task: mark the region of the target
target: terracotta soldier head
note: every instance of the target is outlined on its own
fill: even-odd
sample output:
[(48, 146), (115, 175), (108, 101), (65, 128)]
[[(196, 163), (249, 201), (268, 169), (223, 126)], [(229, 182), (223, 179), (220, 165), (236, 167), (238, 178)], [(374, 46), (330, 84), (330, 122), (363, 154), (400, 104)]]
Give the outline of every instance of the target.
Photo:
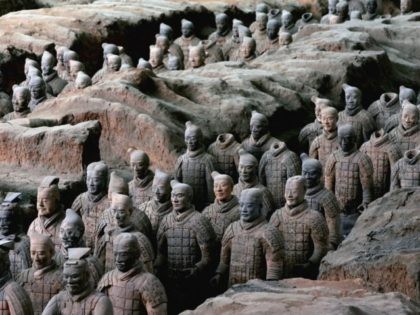
[(184, 134), (184, 138), (186, 146), (188, 151), (195, 151), (201, 148), (203, 143), (203, 135), (201, 129), (196, 125), (195, 125), (189, 121), (187, 121), (185, 125), (186, 125), (186, 129)]
[(86, 181), (87, 189), (89, 194), (94, 196), (106, 193), (107, 189), (108, 172), (108, 168), (106, 164), (102, 161), (98, 162), (94, 162), (88, 165), (87, 170)]
[(278, 39), (279, 28), (280, 30), (280, 24), (278, 20), (274, 19), (270, 19), (267, 23), (267, 37), (271, 40), (275, 40), (277, 37)]
[(168, 25), (164, 23), (160, 23), (159, 32), (160, 35), (166, 36), (169, 40), (169, 41), (171, 44), (174, 38), (174, 32), (171, 26)]
[(44, 51), (41, 60), (41, 67), (42, 73), (44, 76), (49, 75), (52, 73), (53, 73), (55, 64), (56, 64), (56, 60), (54, 56), (49, 52), (48, 51)]
[(324, 108), (321, 111), (321, 121), (323, 129), (327, 132), (332, 132), (336, 130), (337, 130), (338, 114), (337, 110), (334, 108), (329, 106)]
[(147, 69), (152, 70), (152, 67), (150, 63), (146, 60), (142, 58), (139, 58), (137, 66), (138, 69)]
[(58, 46), (56, 49), (57, 55), (56, 53), (57, 58), (57, 62), (62, 65), (64, 65), (64, 53), (68, 50), (70, 50), (66, 47), (64, 46)]
[(252, 113), (250, 123), (250, 128), (251, 134), (255, 141), (257, 141), (262, 137), (268, 133), (269, 122), (266, 116), (256, 111), (252, 111)]
[(145, 177), (148, 171), (150, 165), (150, 161), (149, 157), (144, 151), (136, 149), (129, 149), (130, 159), (130, 165), (133, 172), (134, 177), (139, 178), (141, 179)]
[(253, 182), (257, 176), (258, 172), (258, 161), (253, 155), (248, 153), (243, 150), (240, 150), (239, 153), (240, 158), (239, 159), (238, 171), (240, 179), (245, 182)]
[(182, 19), (181, 22), (181, 31), (182, 35), (184, 38), (188, 38), (194, 35), (194, 31), (195, 31), (194, 25), (191, 21), (184, 19)]
[(225, 13), (221, 13), (216, 15), (215, 16), (215, 22), (218, 36), (219, 35), (225, 35), (229, 30), (229, 18)]
[(311, 99), (315, 106), (315, 115), (318, 122), (321, 122), (322, 117), (321, 116), (321, 110), (327, 107), (331, 107), (332, 106), (332, 102), (328, 99), (322, 98), (320, 98), (316, 96), (312, 96)]
[(66, 50), (64, 53), (63, 57), (63, 61), (67, 72), (70, 74), (70, 60), (74, 60), (79, 61), (80, 59), (78, 54), (74, 51), (70, 50)]
[(32, 66), (29, 66), (28, 70), (26, 74), (26, 78), (28, 83), (30, 82), (31, 78), (36, 77), (42, 77), (41, 71), (38, 69)]
[(66, 290), (70, 295), (75, 296), (79, 295), (87, 290), (91, 286), (90, 275), (90, 270), (87, 261), (83, 258), (88, 256), (90, 252), (90, 248), (70, 248), (68, 252), (68, 260), (65, 261), (63, 267), (63, 278)]
[(58, 186), (59, 178), (52, 176), (46, 176), (42, 181), (38, 188), (37, 197), (37, 208), (39, 216), (50, 217), (58, 211), (60, 210), (60, 192)]
[(136, 237), (129, 233), (122, 233), (115, 237), (113, 244), (113, 253), (114, 255), (116, 268), (121, 272), (126, 272), (133, 268), (139, 261), (140, 255), (140, 248), (139, 243)]
[(267, 4), (262, 2), (263, 3), (258, 3), (256, 6), (256, 13), (263, 13), (268, 14), (269, 10), (269, 8)]
[(349, 84), (343, 84), (343, 89), (345, 93), (345, 110), (347, 114), (351, 116), (355, 114), (361, 109), (362, 105), (361, 100), (362, 102), (362, 94), (360, 89), (356, 87), (348, 85)]
[(413, 7), (412, 5), (413, 1), (411, 0), (401, 0), (400, 3), (400, 8), (401, 14), (407, 14), (413, 11), (412, 7)]
[(127, 182), (120, 176), (119, 176), (115, 171), (111, 173), (108, 188), (108, 200), (112, 201), (112, 195), (113, 193), (117, 193), (127, 195), (129, 194), (129, 190)]
[(378, 7), (377, 0), (368, 0), (366, 5), (367, 9), (367, 12), (370, 14), (374, 14), (378, 11), (377, 10)]
[(27, 75), (30, 67), (33, 67), (39, 70), (40, 70), (40, 66), (38, 62), (35, 60), (28, 58), (25, 59), (24, 69), (24, 73), (27, 78)]
[(25, 87), (21, 87), (16, 85), (17, 86), (13, 86), (13, 91), (12, 102), (13, 108), (15, 112), (23, 112), (27, 110), (28, 110), (28, 106), (31, 98), (31, 93), (29, 89)]
[(78, 71), (77, 74), (75, 81), (75, 87), (78, 89), (83, 89), (87, 87), (92, 85), (92, 81), (90, 77), (85, 73), (82, 71)]
[(54, 244), (49, 236), (41, 234), (34, 232), (36, 233), (31, 233), (30, 238), (30, 253), (32, 262), (32, 266), (35, 270), (39, 270), (51, 265), (55, 253), (55, 249)]
[(336, 7), (336, 13), (338, 17), (337, 23), (343, 23), (347, 18), (349, 13), (349, 9), (348, 2), (346, 1), (340, 0), (342, 1), (339, 1)]
[(155, 174), (152, 185), (153, 197), (153, 198), (156, 202), (163, 203), (167, 202), (171, 197), (171, 187), (170, 183), (172, 177), (156, 168), (155, 173)]
[(217, 171), (213, 171), (211, 174), (213, 179), (213, 186), (214, 190), (215, 198), (219, 203), (223, 203), (228, 201), (231, 200), (234, 183), (232, 179), (229, 175), (223, 174), (218, 173)]
[(109, 54), (119, 55), (119, 53), (120, 53), (117, 45), (109, 43), (104, 43), (102, 44), (103, 54), (103, 58), (104, 62), (106, 60), (106, 56)]
[(419, 124), (419, 110), (416, 105), (412, 104), (408, 101), (404, 101), (402, 105), (401, 118), (401, 123), (402, 127), (406, 130), (410, 129), (415, 126)]
[(164, 35), (158, 35), (160, 34), (156, 35), (156, 40), (155, 45), (158, 47), (162, 49), (164, 55), (167, 54), (170, 46), (170, 42), (168, 37)]
[(179, 70), (181, 70), (181, 61), (178, 56), (170, 55), (168, 57), (167, 66), (168, 70), (174, 71)]
[(19, 228), (20, 211), (19, 204), (21, 193), (12, 192), (7, 194), (4, 200), (0, 206), (0, 235), (7, 236), (11, 234), (15, 234), (18, 232)]
[(180, 213), (184, 212), (192, 207), (193, 193), (193, 191), (190, 185), (181, 183), (175, 180), (172, 180), (171, 183), (172, 192), (171, 193), (171, 200), (172, 206), (174, 210)]
[(279, 44), (282, 46), (286, 46), (292, 43), (293, 39), (292, 35), (288, 32), (279, 31)]
[(46, 96), (46, 85), (44, 81), (41, 77), (37, 77), (35, 76), (34, 78), (33, 76), (29, 82), (29, 87), (31, 95), (31, 98), (36, 99), (40, 99)]
[(82, 71), (86, 71), (85, 70), (84, 64), (79, 61), (75, 60), (70, 60), (69, 63), (69, 74), (72, 81), (75, 81), (77, 77), (78, 72)]
[(255, 39), (254, 39), (250, 37), (244, 37), (241, 44), (240, 49), (240, 54), (242, 58), (242, 59), (246, 60), (255, 57), (256, 45)]
[(132, 207), (132, 202), (130, 198), (126, 195), (114, 193), (112, 195), (111, 205), (110, 207), (112, 211), (114, 219), (115, 222), (118, 227), (123, 228), (129, 225), (130, 223), (130, 219), (133, 208)]
[(256, 219), (261, 216), (263, 203), (263, 195), (261, 190), (257, 188), (251, 188), (249, 189), (244, 189), (241, 193), (239, 204), (240, 208), (240, 217), (241, 221), (246, 222), (252, 222)]
[(336, 14), (336, 8), (338, 1), (339, 0), (328, 0), (328, 8), (329, 14)]
[(314, 159), (310, 158), (305, 154), (301, 155), (303, 161), (302, 166), (302, 176), (305, 178), (308, 189), (317, 186), (321, 181), (322, 176), (323, 172), (322, 166), (319, 160)]
[(201, 67), (205, 65), (205, 60), (206, 56), (204, 47), (200, 44), (196, 46), (190, 46), (189, 49), (189, 62), (192, 68), (197, 68)]
[(356, 146), (356, 135), (353, 126), (349, 124), (345, 124), (347, 125), (340, 126), (338, 129), (338, 137), (339, 143), (341, 150), (345, 153), (350, 153)]
[(149, 56), (150, 54), (149, 62), (153, 69), (158, 67), (162, 65), (163, 63), (164, 53), (162, 49), (156, 46), (150, 46), (150, 51)]
[(401, 85), (399, 89), (399, 100), (401, 105), (403, 104), (404, 100), (406, 100), (413, 104), (416, 103), (416, 94), (414, 90), (410, 88), (404, 87), (406, 86)]
[(281, 23), (284, 28), (287, 28), (293, 24), (293, 16), (289, 11), (285, 10), (282, 11), (281, 19)]
[(265, 13), (261, 12), (257, 12), (256, 14), (256, 18), (257, 26), (259, 31), (263, 31), (266, 30), (268, 21), (268, 15)]
[(285, 190), (285, 195), (286, 203), (288, 207), (293, 208), (301, 204), (305, 199), (306, 189), (307, 189), (306, 185), (306, 181), (304, 177), (300, 176), (293, 176), (288, 179), (286, 183)]
[(61, 224), (59, 234), (63, 247), (67, 250), (70, 248), (74, 248), (83, 245), (83, 238), (85, 227), (81, 217), (72, 209), (66, 209), (66, 215), (64, 219)]
[(121, 66), (121, 57), (117, 55), (113, 54), (107, 54), (106, 59), (106, 61), (107, 69), (112, 72), (118, 72)]
[(232, 33), (233, 37), (238, 38), (239, 38), (239, 27), (244, 24), (243, 23), (242, 21), (237, 19), (233, 19), (232, 22)]

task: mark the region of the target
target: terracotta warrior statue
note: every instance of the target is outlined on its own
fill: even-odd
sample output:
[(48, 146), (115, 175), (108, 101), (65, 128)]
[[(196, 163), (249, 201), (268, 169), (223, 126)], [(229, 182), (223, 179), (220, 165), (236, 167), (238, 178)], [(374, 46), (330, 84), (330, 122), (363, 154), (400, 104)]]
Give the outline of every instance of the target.
[(44, 51), (43, 56), (42, 54), (41, 62), (42, 76), (45, 82), (51, 89), (53, 96), (57, 96), (64, 88), (68, 82), (59, 77), (56, 70), (54, 68), (56, 61), (55, 57), (49, 51)]
[(350, 124), (353, 126), (353, 130), (356, 136), (356, 147), (359, 148), (363, 142), (370, 140), (370, 136), (375, 129), (375, 123), (370, 113), (363, 109), (361, 100), (362, 96), (360, 89), (343, 83), (343, 89), (345, 93), (345, 110), (339, 112), (338, 126), (342, 126), (346, 124)]
[(267, 35), (265, 39), (260, 41), (259, 47), (257, 50), (258, 55), (260, 55), (270, 50), (274, 50), (279, 48), (279, 39), (278, 35), (280, 28), (280, 22), (276, 19), (270, 19), (267, 23), (267, 32), (266, 30)]
[(208, 39), (209, 42), (216, 42), (219, 46), (221, 49), (227, 41), (232, 36), (232, 32), (230, 26), (230, 20), (227, 14), (223, 13), (220, 13), (215, 15), (215, 17), (216, 31), (211, 34), (210, 35)]
[(3, 90), (4, 88), (3, 83), (4, 85), (4, 78), (3, 73), (0, 69), (0, 117), (2, 117), (7, 114), (13, 111), (12, 102), (9, 95)]
[(400, 121), (398, 127), (393, 129), (389, 134), (391, 139), (400, 149), (402, 153), (408, 150), (412, 150), (418, 146), (420, 142), (420, 115), (419, 110), (417, 106), (408, 102), (409, 101), (405, 101), (402, 105), (402, 110), (400, 116), (399, 115)]
[[(256, 43), (256, 52), (260, 52), (262, 48), (262, 45), (266, 42), (267, 36), (267, 30), (268, 16), (266, 13), (258, 12), (256, 14), (256, 21), (252, 24), (251, 23), (250, 29), (253, 34), (252, 37), (255, 39)], [(256, 26), (254, 31), (252, 31), (251, 26), (255, 24)]]
[(181, 182), (191, 186), (194, 192), (193, 201), (196, 210), (201, 211), (208, 205), (212, 203), (214, 199), (213, 190), (213, 183), (211, 175), (211, 172), (215, 170), (214, 164), (215, 164), (214, 158), (209, 154), (205, 152), (203, 144), (203, 135), (201, 130), (202, 129), (188, 121), (186, 122), (185, 139), (185, 143), (187, 147), (187, 152), (180, 156), (177, 161), (175, 169), (175, 178)]
[(106, 68), (107, 66), (106, 60), (106, 56), (109, 54), (119, 55), (120, 51), (117, 45), (116, 45), (112, 43), (102, 43), (103, 59), (103, 67), (101, 68)]
[(360, 151), (365, 154), (371, 159), (373, 166), (373, 200), (381, 197), (389, 191), (391, 174), (391, 170), (394, 164), (402, 157), (402, 153), (397, 145), (391, 141), (388, 134), (386, 134), (382, 129), (373, 133), (370, 140), (366, 142), (360, 147)]
[(32, 111), (43, 102), (47, 100), (46, 87), (45, 83), (43, 79), (35, 76), (36, 77), (32, 77), (29, 83), (29, 88), (31, 95), (31, 99), (28, 105), (31, 111)]
[(305, 199), (306, 187), (306, 180), (301, 176), (295, 176), (287, 179), (285, 194), (286, 204), (283, 208), (276, 210), (269, 222), (279, 230), (283, 237), (285, 246), (285, 256), (284, 277), (300, 277), (316, 279), (320, 262), (327, 252), (328, 248), (328, 227), (325, 219), (320, 212), (312, 210)]
[[(132, 212), (130, 221), (134, 224), (136, 228), (150, 240), (153, 240), (152, 226), (150, 221), (145, 213), (133, 207), (130, 211)], [(128, 190), (128, 185), (123, 178), (114, 171), (111, 173), (110, 180), (108, 188), (108, 202), (111, 203), (113, 194), (115, 193), (124, 195), (129, 196)], [(103, 213), (96, 231), (100, 231), (106, 224), (107, 229), (111, 230), (117, 228), (117, 224), (115, 220), (115, 216), (114, 212), (111, 207), (108, 207)]]
[(149, 201), (153, 198), (152, 185), (154, 175), (153, 171), (149, 169), (150, 164), (150, 160), (148, 155), (143, 151), (133, 148), (129, 148), (128, 151), (130, 155), (130, 165), (133, 172), (133, 180), (129, 182), (129, 195), (133, 202), (134, 207), (138, 207), (145, 202)]
[(70, 60), (72, 60), (79, 61), (80, 59), (79, 55), (74, 51), (70, 50), (66, 50), (63, 54), (63, 61), (65, 68), (65, 75), (61, 78), (67, 81), (71, 81), (70, 72)]
[(399, 102), (399, 98), (398, 94), (394, 93), (385, 93), (380, 96), (380, 99), (376, 101), (369, 106), (368, 111), (371, 115), (375, 121), (376, 129), (377, 130), (384, 128), (385, 124), (391, 116), (395, 115), (400, 113), (401, 107)]
[(315, 116), (315, 121), (304, 126), (300, 132), (298, 138), (304, 150), (305, 151), (309, 149), (313, 141), (317, 136), (321, 135), (323, 131), (321, 111), (327, 107), (332, 107), (332, 103), (329, 99), (321, 98), (316, 96), (312, 96), (311, 100), (315, 106), (314, 110)]
[(321, 114), (322, 134), (317, 136), (313, 141), (310, 147), (309, 152), (309, 157), (319, 160), (322, 166), (325, 167), (326, 161), (330, 154), (339, 148), (339, 143), (337, 135), (337, 129), (338, 113), (336, 109), (332, 107), (326, 107), (321, 110)]
[(265, 152), (260, 161), (258, 176), (261, 184), (267, 187), (274, 199), (274, 209), (279, 209), (285, 204), (284, 192), (287, 179), (301, 173), (301, 162), (297, 154), (287, 148), (286, 144), (282, 141), (278, 141), (273, 143), (269, 151)]
[(253, 155), (259, 160), (265, 151), (268, 151), (273, 143), (279, 141), (279, 140), (274, 137), (272, 137), (269, 131), (269, 124), (268, 120), (266, 116), (256, 111), (252, 111), (252, 115), (250, 121), (250, 129), (251, 135), (242, 142), (241, 146), (244, 150)]
[(223, 236), (220, 262), (216, 271), (216, 276), (212, 278), (211, 284), (221, 287), (222, 277), (228, 275), (228, 287), (240, 283), (245, 283), (250, 279), (278, 280), (283, 278), (283, 271), (285, 259), (284, 244), (282, 236), (277, 229), (268, 223), (262, 212), (262, 202), (263, 196), (261, 191), (256, 188), (252, 188), (243, 190), (240, 200), (240, 220), (232, 223), (227, 228)]
[(171, 71), (183, 70), (182, 65), (182, 63), (177, 56), (170, 55), (168, 56), (167, 65), (167, 69)]
[(81, 71), (85, 71), (85, 67), (83, 63), (77, 60), (70, 60), (69, 63), (69, 82), (74, 84), (75, 81), (77, 77), (77, 73)]
[(10, 266), (11, 264), (9, 258), (8, 251), (13, 248), (14, 243), (12, 240), (2, 239), (0, 241), (0, 314), (9, 315), (32, 315), (34, 314), (31, 300), (26, 291), (17, 283), (13, 281), (10, 270)]
[(86, 246), (93, 248), (95, 240), (95, 232), (98, 226), (102, 214), (110, 205), (107, 196), (108, 166), (102, 161), (98, 162), (94, 162), (88, 165), (86, 175), (86, 181), (87, 191), (79, 195), (74, 201), (71, 208), (82, 217), (86, 229), (85, 234), (85, 238)]
[(57, 61), (56, 70), (59, 77), (64, 80), (67, 76), (66, 70), (64, 62), (64, 53), (68, 50), (70, 50), (67, 47), (63, 46), (59, 46), (57, 47), (56, 48), (56, 55)]
[(326, 220), (329, 232), (328, 236), (329, 242), (328, 248), (331, 250), (335, 250), (342, 240), (341, 229), (341, 209), (338, 201), (333, 193), (325, 188), (322, 181), (323, 171), (321, 163), (315, 159), (309, 158), (306, 154), (302, 154), (303, 161), (302, 166), (302, 176), (305, 178), (307, 187), (305, 198), (310, 208), (321, 213)]
[(365, 20), (371, 21), (375, 19), (380, 17), (377, 11), (378, 7), (378, 5), (377, 0), (367, 0), (367, 5), (366, 3), (367, 10), (366, 15), (365, 13), (362, 17), (364, 21)]
[(150, 51), (149, 53), (150, 57), (148, 61), (152, 67), (152, 71), (156, 74), (158, 74), (167, 70), (163, 62), (164, 55), (164, 51), (160, 48), (156, 46), (150, 46)]
[(401, 0), (400, 3), (400, 10), (402, 15), (409, 14), (413, 12), (413, 1), (411, 0)]
[[(402, 107), (401, 107), (405, 100), (413, 104), (417, 104), (417, 97), (415, 92), (413, 89), (405, 87), (406, 86), (401, 85), (399, 88), (399, 99), (400, 111), (402, 110)], [(384, 128), (385, 132), (390, 132), (390, 131), (398, 126), (400, 122), (400, 117), (401, 113), (402, 112), (398, 112), (387, 119), (385, 123)]]
[(203, 45), (199, 44), (198, 46), (190, 46), (189, 48), (188, 61), (189, 67), (195, 69), (195, 68), (199, 68), (205, 65), (206, 56), (205, 51), (205, 49)]
[(232, 133), (225, 133), (217, 136), (216, 141), (211, 144), (208, 149), (208, 153), (214, 156), (215, 160), (215, 168), (221, 172), (222, 174), (226, 174), (232, 177), (233, 181), (236, 183), (238, 180), (238, 174), (237, 170), (239, 162), (239, 156), (238, 152), (240, 148), (240, 144), (236, 140)]
[(225, 59), (225, 60), (232, 61), (238, 61), (236, 60), (239, 55), (239, 49), (241, 42), (239, 31), (240, 26), (244, 26), (242, 21), (237, 19), (233, 19), (232, 22), (232, 35), (226, 42), (223, 46), (223, 52)]
[(95, 245), (95, 250), (94, 255), (99, 258), (105, 267), (105, 271), (109, 271), (115, 268), (114, 254), (113, 249), (113, 240), (122, 233), (130, 233), (138, 240), (139, 246), (141, 249), (141, 260), (146, 270), (153, 273), (153, 267), (154, 253), (152, 245), (148, 238), (142, 233), (138, 229), (130, 220), (133, 208), (131, 200), (128, 196), (114, 193), (112, 196), (112, 200), (110, 210), (112, 211), (114, 218), (114, 224), (104, 224), (98, 227), (97, 239)]
[(159, 277), (165, 284), (169, 302), (170, 313), (177, 314), (184, 309), (194, 308), (204, 300), (206, 291), (203, 287), (203, 283), (207, 283), (214, 264), (216, 237), (209, 220), (193, 208), (193, 189), (188, 185), (174, 180), (170, 182), (172, 187), (171, 198), (173, 211), (164, 217), (159, 227), (157, 236), (158, 242), (158, 255), (155, 264)]
[(269, 189), (259, 182), (258, 177), (258, 161), (253, 155), (248, 153), (243, 150), (239, 150), (239, 165), (238, 167), (239, 179), (238, 183), (234, 186), (233, 190), (233, 194), (240, 198), (241, 194), (244, 189), (255, 188), (259, 188), (263, 195), (263, 199), (262, 214), (268, 219), (275, 208), (274, 199)]
[(152, 238), (149, 240), (153, 243), (153, 247), (156, 248), (156, 237), (159, 226), (164, 217), (172, 211), (172, 206), (170, 198), (171, 196), (171, 185), (170, 187), (171, 176), (163, 172), (158, 169), (156, 169), (152, 184), (152, 199), (148, 201), (143, 203), (135, 210), (131, 216), (131, 222), (137, 222), (141, 221), (142, 215), (143, 213), (147, 215), (151, 223), (153, 234)]
[(22, 232), (22, 229), (20, 219), (23, 214), (20, 208), (19, 204), (21, 193), (10, 192), (8, 193), (0, 206), (0, 239), (5, 239), (14, 242), (14, 245), (9, 252), (9, 259), (11, 263), (10, 269), (13, 279), (17, 279), (18, 274), (24, 269), (31, 267), (30, 248), (29, 238)]
[[(122, 61), (120, 56), (115, 54), (108, 53), (105, 58), (105, 61), (106, 67), (101, 68), (100, 70), (96, 72), (94, 76), (92, 78), (92, 83), (94, 84), (98, 82), (103, 80), (106, 75), (110, 73), (114, 73), (119, 71), (121, 67)], [(83, 72), (83, 69), (78, 70)]]
[(113, 314), (113, 308), (110, 300), (106, 295), (95, 290), (91, 279), (89, 266), (85, 258), (90, 252), (90, 248), (72, 248), (69, 252), (69, 259), (64, 263), (63, 270), (63, 278), (65, 285), (65, 289), (61, 291), (51, 299), (45, 308), (42, 315), (54, 315), (59, 314), (66, 315), (81, 314), (88, 315)]
[(59, 177), (47, 176), (42, 181), (38, 188), (37, 197), (37, 205), (38, 217), (30, 224), (28, 231), (29, 237), (34, 232), (45, 235), (51, 238), (55, 246), (56, 251), (60, 250), (61, 242), (59, 235), (59, 228), (65, 215), (63, 209), (63, 207), (60, 202), (60, 192), (58, 187)]
[(256, 20), (253, 22), (251, 24), (249, 28), (250, 30), (253, 34), (258, 31), (259, 26), (258, 17), (259, 14), (262, 13), (266, 14), (268, 18), (268, 14), (270, 9), (266, 3), (258, 3), (256, 6), (255, 10)]
[(281, 47), (290, 45), (293, 41), (293, 39), (292, 35), (288, 32), (279, 31), (279, 46)]
[[(85, 226), (81, 218), (75, 211), (71, 209), (66, 209), (66, 215), (60, 227), (60, 232), (61, 246), (60, 250), (55, 253), (54, 259), (59, 266), (62, 267), (64, 262), (68, 260), (69, 252), (70, 248), (77, 248), (85, 245), (84, 238)], [(91, 255), (86, 258), (89, 266), (91, 276), (94, 283), (96, 285), (102, 276), (104, 272), (104, 268), (102, 264), (97, 257)]]
[(309, 12), (304, 12), (301, 17), (295, 24), (295, 28), (299, 31), (306, 25), (319, 23), (319, 21), (315, 18), (313, 14)]
[(168, 25), (164, 23), (160, 23), (159, 30), (159, 35), (166, 36), (169, 40), (169, 44), (170, 44), (169, 48), (169, 52), (173, 55), (178, 57), (179, 59), (183, 61), (184, 60), (183, 51), (181, 47), (173, 41), (175, 40), (174, 36), (174, 32), (171, 26)]
[(167, 315), (167, 299), (164, 287), (157, 277), (146, 271), (140, 261), (141, 249), (135, 236), (128, 233), (120, 233), (114, 240), (113, 245), (114, 258), (116, 268), (105, 274), (98, 285), (98, 290), (106, 294), (110, 299), (112, 303), (114, 314), (142, 314)]
[(409, 188), (420, 187), (420, 149), (413, 149), (405, 152), (403, 157), (395, 163), (392, 169), (391, 180), (391, 184), (390, 189), (393, 190), (400, 188)]
[(146, 60), (142, 58), (139, 58), (137, 66), (138, 69), (145, 69), (152, 70), (152, 67), (150, 63)]
[(21, 87), (17, 85), (14, 85), (13, 88), (12, 105), (13, 103), (13, 112), (9, 113), (4, 116), (3, 117), (2, 121), (7, 121), (20, 118), (24, 118), (30, 113), (29, 104), (31, 98), (31, 94), (29, 89), (25, 87)]
[(349, 10), (349, 3), (345, 0), (341, 0), (337, 3), (336, 8), (336, 15), (331, 16), (329, 20), (329, 24), (338, 24), (343, 23), (348, 20), (349, 20), (349, 12), (351, 12), (351, 10)]
[(240, 53), (240, 57), (243, 62), (250, 62), (256, 58), (256, 40), (250, 37), (244, 37), (241, 44), (239, 49)]
[(49, 237), (38, 233), (33, 233), (30, 238), (30, 250), (32, 262), (32, 267), (22, 271), (17, 280), (17, 281), (26, 291), (29, 295), (33, 306), (35, 315), (41, 315), (43, 310), (47, 304), (49, 300), (63, 288), (62, 277), (62, 270), (53, 259), (55, 250), (54, 249), (54, 245)]
[(215, 199), (214, 203), (210, 205), (203, 210), (202, 214), (209, 219), (212, 226), (216, 234), (216, 241), (218, 245), (218, 252), (220, 252), (220, 244), (224, 233), (227, 227), (232, 223), (239, 220), (239, 202), (238, 197), (232, 194), (234, 185), (232, 178), (228, 175), (218, 173), (215, 170), (212, 174), (214, 184), (214, 188)]
[(368, 204), (372, 201), (373, 183), (373, 165), (369, 157), (357, 149), (356, 142), (356, 134), (352, 125), (345, 125), (338, 128), (338, 136), (340, 145), (340, 149), (332, 153), (327, 160), (325, 168), (325, 184), (326, 188), (333, 192), (337, 198), (343, 211), (342, 223), (344, 236), (348, 234), (356, 221), (360, 211), (366, 208)]
[(182, 36), (181, 36), (174, 41), (174, 43), (180, 46), (183, 52), (184, 59), (183, 62), (184, 66), (188, 64), (189, 47), (192, 46), (196, 46), (200, 43), (200, 39), (195, 35), (195, 28), (193, 22), (190, 21), (185, 19), (181, 19), (181, 30)]
[(76, 78), (74, 82), (75, 89), (80, 90), (80, 89), (84, 89), (92, 85), (92, 81), (89, 75), (82, 71), (78, 71), (77, 74)]
[(330, 24), (330, 17), (336, 14), (336, 6), (338, 2), (338, 0), (328, 0), (328, 14), (324, 15), (321, 19), (320, 23), (323, 24)]
[(37, 75), (40, 76), (41, 76), (40, 67), (39, 63), (35, 60), (28, 58), (26, 58), (25, 61), (24, 65), (24, 69), (25, 81), (22, 82), (18, 85), (23, 86), (27, 86), (29, 85), (30, 77), (29, 73), (31, 69), (35, 72), (35, 70), (38, 70)]
[(124, 47), (122, 46), (117, 46), (118, 48), (118, 55), (120, 56), (121, 60), (121, 69), (124, 67), (128, 69), (133, 68), (134, 66), (132, 58), (127, 54)]

